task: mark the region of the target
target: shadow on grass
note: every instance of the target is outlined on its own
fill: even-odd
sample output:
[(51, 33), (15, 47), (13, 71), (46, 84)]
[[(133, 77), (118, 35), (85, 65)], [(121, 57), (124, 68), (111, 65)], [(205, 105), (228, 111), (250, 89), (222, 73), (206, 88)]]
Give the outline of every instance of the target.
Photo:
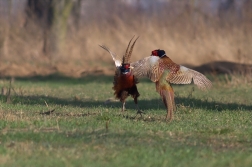
[(189, 106), (193, 108), (199, 108), (214, 111), (219, 111), (219, 112), (227, 110), (234, 111), (238, 111), (247, 110), (252, 111), (252, 105), (248, 105), (235, 103), (225, 103), (214, 101), (202, 100), (193, 98), (179, 97), (177, 98), (175, 98), (176, 104), (181, 104), (185, 106)]
[[(55, 97), (47, 96), (19, 96), (15, 95), (17, 96), (12, 96), (12, 104), (36, 105), (45, 105), (45, 100), (48, 105), (55, 105), (70, 106), (84, 108), (95, 108), (99, 107), (118, 108), (118, 112), (120, 110), (121, 106), (121, 102), (117, 101), (112, 101), (106, 104), (105, 105), (105, 100), (103, 101), (98, 101), (90, 99), (84, 100), (76, 100), (64, 99)], [(234, 111), (243, 111), (245, 110), (252, 111), (252, 105), (247, 105), (235, 103), (224, 103), (213, 101), (203, 100), (192, 98), (180, 97), (176, 97), (175, 100), (177, 105), (187, 106), (185, 107), (192, 108), (203, 109), (212, 111), (219, 112), (227, 110)], [(140, 98), (138, 103), (141, 110), (152, 110), (161, 109), (165, 110), (165, 108), (163, 102), (158, 98), (150, 100), (141, 100), (141, 98)], [(135, 105), (133, 101), (131, 100), (130, 96), (126, 102), (126, 108), (135, 111)], [(5, 100), (6, 102), (6, 96), (0, 95), (0, 100), (4, 102)]]
[[(113, 82), (114, 76), (110, 75), (104, 75), (100, 74), (94, 75), (87, 75), (80, 78), (69, 77), (59, 73), (55, 73), (53, 74), (52, 74), (44, 76), (36, 75), (38, 76), (20, 77), (15, 77), (16, 82), (17, 81), (30, 82), (45, 82), (52, 83), (71, 84), (77, 84), (94, 83), (111, 83), (112, 86)], [(139, 81), (142, 82), (151, 82), (149, 79), (143, 78)], [(6, 79), (8, 80), (12, 78), (10, 77), (1, 77), (1, 79)]]

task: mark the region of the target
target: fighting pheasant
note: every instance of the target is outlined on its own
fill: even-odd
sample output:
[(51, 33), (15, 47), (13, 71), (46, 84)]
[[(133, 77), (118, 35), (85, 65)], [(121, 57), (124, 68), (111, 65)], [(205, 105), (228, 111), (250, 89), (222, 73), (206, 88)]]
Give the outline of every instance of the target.
[(167, 110), (166, 120), (172, 120), (173, 114), (174, 109), (175, 111), (174, 91), (171, 84), (189, 84), (193, 81), (196, 86), (200, 89), (205, 90), (211, 87), (212, 85), (211, 81), (207, 79), (204, 75), (198, 72), (178, 64), (174, 63), (166, 54), (164, 50), (154, 50), (150, 56), (140, 60), (136, 62), (131, 63), (132, 71), (133, 75), (138, 78), (140, 77), (147, 76), (152, 81), (156, 83), (156, 90), (160, 95), (164, 103)]
[[(131, 55), (133, 51), (134, 46), (138, 38), (134, 41), (132, 45), (130, 46), (132, 40), (134, 36), (130, 41), (127, 48), (125, 53), (122, 58), (122, 61), (121, 61), (117, 59), (117, 55), (109, 50), (106, 46), (102, 45), (99, 46), (109, 52), (113, 59), (116, 67), (113, 84), (114, 84), (113, 88), (115, 97), (121, 101), (122, 103), (122, 112), (126, 111), (125, 110), (125, 105), (126, 99), (128, 96), (132, 96), (136, 105), (137, 113), (138, 114), (142, 115), (142, 111), (138, 109), (138, 103), (137, 99), (140, 95), (139, 93), (136, 85), (138, 82), (137, 78), (132, 74), (130, 62)], [(130, 47), (130, 51), (129, 48), (129, 46)]]

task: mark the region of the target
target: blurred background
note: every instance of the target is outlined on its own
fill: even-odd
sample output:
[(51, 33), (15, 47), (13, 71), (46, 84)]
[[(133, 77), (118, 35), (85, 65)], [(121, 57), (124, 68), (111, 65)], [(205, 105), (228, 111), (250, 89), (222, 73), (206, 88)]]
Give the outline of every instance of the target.
[(150, 55), (151, 51), (158, 48), (164, 49), (169, 57), (175, 62), (181, 64), (185, 64), (190, 67), (203, 67), (199, 71), (210, 68), (206, 65), (211, 64), (219, 67), (219, 69), (226, 68), (232, 68), (234, 64), (252, 64), (252, 0), (132, 0), (0, 0), (0, 76), (18, 76), (47, 75), (53, 73), (60, 73), (76, 77), (80, 77), (87, 74), (113, 74), (114, 70), (114, 64), (109, 54), (98, 46), (100, 43), (108, 47), (119, 55), (123, 55), (130, 39), (135, 35), (140, 37), (137, 42), (133, 52), (132, 61), (137, 60)]

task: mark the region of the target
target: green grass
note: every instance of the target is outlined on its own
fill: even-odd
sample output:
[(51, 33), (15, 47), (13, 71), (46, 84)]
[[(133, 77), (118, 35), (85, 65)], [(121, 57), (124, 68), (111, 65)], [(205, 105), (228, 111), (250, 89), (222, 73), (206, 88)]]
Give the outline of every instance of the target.
[[(143, 80), (138, 86), (141, 95), (139, 99), (139, 106), (145, 113), (142, 117), (138, 116), (134, 118), (136, 114), (133, 100), (129, 97), (126, 104), (127, 112), (122, 115), (120, 102), (113, 100), (112, 82), (113, 76), (90, 76), (79, 79), (70, 78), (56, 75), (46, 77), (16, 78), (11, 95), (11, 103), (6, 103), (6, 95), (0, 95), (0, 166), (86, 166), (90, 167), (105, 166), (179, 166), (183, 167), (192, 166), (218, 167), (225, 166), (233, 167), (238, 166), (248, 167), (252, 165), (252, 90), (250, 85), (245, 85), (234, 86), (223, 83), (215, 83), (211, 91), (205, 92), (195, 89), (193, 85), (175, 86), (177, 110), (174, 115), (174, 122), (165, 122), (165, 108), (159, 96), (155, 91), (155, 85), (147, 80)], [(8, 79), (0, 79), (0, 86), (8, 87)], [(40, 113), (55, 109), (51, 115), (44, 115)], [(104, 102), (111, 98), (109, 103)]]

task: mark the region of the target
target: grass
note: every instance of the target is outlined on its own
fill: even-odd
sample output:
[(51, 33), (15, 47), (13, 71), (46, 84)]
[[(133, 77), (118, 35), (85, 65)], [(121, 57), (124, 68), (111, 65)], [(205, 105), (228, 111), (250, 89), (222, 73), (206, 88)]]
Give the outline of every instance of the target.
[[(128, 111), (122, 115), (120, 111), (121, 103), (113, 100), (112, 81), (113, 76), (89, 76), (77, 79), (65, 77), (60, 75), (53, 75), (46, 77), (16, 78), (12, 88), (11, 103), (7, 104), (5, 95), (0, 95), (0, 132), (0, 166), (148, 166), (204, 166), (208, 167), (217, 166), (252, 166), (252, 127), (251, 98), (252, 90), (248, 84), (238, 86), (228, 85), (221, 81), (214, 83), (214, 88), (208, 92), (202, 92), (191, 85), (181, 86), (175, 86), (177, 109), (174, 120), (169, 123), (165, 121), (165, 109), (158, 94), (156, 93), (154, 84), (146, 80), (142, 80), (138, 87), (140, 92), (139, 105), (145, 113), (142, 118), (138, 115), (135, 119), (135, 107), (132, 99), (128, 98), (126, 105)], [(0, 84), (8, 88), (8, 79), (1, 79)], [(40, 114), (54, 109), (51, 115)]]

